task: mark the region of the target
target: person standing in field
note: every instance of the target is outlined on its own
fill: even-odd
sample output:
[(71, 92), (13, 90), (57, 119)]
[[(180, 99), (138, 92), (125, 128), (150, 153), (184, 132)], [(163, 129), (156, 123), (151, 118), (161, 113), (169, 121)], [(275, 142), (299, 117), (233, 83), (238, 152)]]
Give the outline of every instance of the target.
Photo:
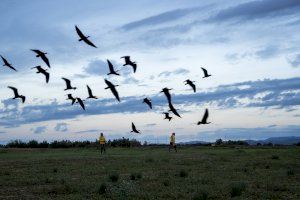
[(106, 150), (105, 145), (106, 141), (104, 136), (103, 133), (101, 133), (99, 139), (100, 146), (101, 150), (101, 155), (103, 152), (106, 153)]
[(170, 142), (169, 151), (170, 153), (171, 148), (174, 148), (177, 153), (177, 149), (175, 141), (175, 133), (172, 133), (170, 137)]

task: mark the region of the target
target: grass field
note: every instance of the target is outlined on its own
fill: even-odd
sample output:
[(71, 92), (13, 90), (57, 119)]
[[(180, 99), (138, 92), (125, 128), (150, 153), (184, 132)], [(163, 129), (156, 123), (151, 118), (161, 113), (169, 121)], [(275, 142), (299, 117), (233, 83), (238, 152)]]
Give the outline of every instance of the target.
[(300, 199), (300, 149), (295, 147), (285, 148), (253, 148), (185, 147), (180, 148), (178, 153), (173, 152), (169, 153), (167, 149), (160, 147), (155, 148), (148, 147), (144, 148), (110, 148), (106, 155), (101, 156), (99, 150), (90, 148), (91, 149), (0, 149), (0, 199), (128, 199), (240, 199)]

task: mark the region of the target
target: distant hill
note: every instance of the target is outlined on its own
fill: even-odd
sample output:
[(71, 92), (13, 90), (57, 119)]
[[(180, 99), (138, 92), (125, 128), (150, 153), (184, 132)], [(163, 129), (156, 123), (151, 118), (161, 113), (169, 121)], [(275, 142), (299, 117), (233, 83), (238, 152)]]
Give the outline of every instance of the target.
[(247, 140), (245, 141), (251, 145), (256, 145), (258, 143), (265, 144), (269, 143), (285, 145), (292, 145), (300, 142), (300, 137), (292, 136), (288, 137), (274, 137), (263, 140)]
[[(263, 140), (243, 140), (246, 142), (251, 145), (256, 145), (257, 143), (266, 144), (270, 143), (274, 144), (287, 145), (292, 145), (300, 142), (300, 137), (292, 136), (288, 136), (290, 137), (273, 137)], [(188, 145), (205, 144), (212, 143), (214, 142), (198, 141), (190, 141), (188, 142), (180, 142), (179, 144), (184, 145)]]
[(180, 142), (179, 144), (184, 145), (188, 145), (203, 144), (208, 144), (212, 142), (198, 141), (189, 141), (187, 142)]

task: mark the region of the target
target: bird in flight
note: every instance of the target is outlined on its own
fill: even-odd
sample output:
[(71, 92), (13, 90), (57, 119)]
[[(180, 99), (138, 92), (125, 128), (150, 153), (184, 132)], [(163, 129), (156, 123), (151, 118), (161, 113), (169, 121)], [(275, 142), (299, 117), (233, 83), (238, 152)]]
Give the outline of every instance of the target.
[(195, 82), (188, 79), (186, 80), (185, 81), (185, 85), (190, 85), (192, 88), (195, 93), (196, 91), (196, 87), (194, 83), (192, 82)]
[(119, 85), (115, 85), (113, 84), (109, 81), (105, 79), (105, 84), (106, 82), (107, 86), (105, 89), (110, 89), (113, 94), (118, 101), (120, 102), (119, 94), (118, 93), (115, 87)]
[(92, 91), (88, 85), (87, 84), (87, 88), (89, 96), (88, 98), (92, 98), (97, 99), (97, 97), (93, 95)]
[(35, 52), (37, 54), (36, 57), (41, 57), (42, 60), (46, 63), (49, 68), (51, 67), (50, 64), (50, 63), (47, 57), (46, 56), (47, 53), (41, 51), (36, 49), (31, 49), (31, 51)]
[(125, 62), (126, 63), (122, 65), (124, 66), (129, 65), (133, 67), (134, 74), (136, 72), (137, 66), (136, 62), (132, 62), (130, 59), (130, 56), (124, 56), (120, 58), (124, 58)]
[(150, 108), (151, 110), (152, 108), (152, 104), (151, 99), (147, 98), (144, 98), (143, 101), (143, 103), (146, 103)]
[(22, 95), (19, 95), (18, 90), (17, 88), (10, 86), (7, 87), (11, 89), (12, 89), (14, 93), (14, 98), (13, 99), (19, 98), (22, 99), (22, 103), (24, 103), (26, 99), (26, 97)]
[(171, 102), (171, 96), (169, 92), (169, 91), (173, 89), (163, 88), (161, 92), (163, 92), (167, 98), (168, 101), (170, 105)]
[(76, 24), (75, 27), (77, 33), (80, 38), (79, 41), (83, 41), (87, 44), (93, 47), (97, 48), (88, 38), (91, 36), (85, 36), (77, 26)]
[(207, 122), (208, 116), (209, 116), (209, 112), (208, 109), (206, 109), (203, 117), (202, 120), (197, 123), (197, 125), (204, 124), (209, 124), (212, 122)]
[(37, 67), (33, 67), (32, 69), (36, 68), (38, 71), (35, 73), (40, 73), (44, 74), (46, 79), (46, 83), (50, 82), (49, 81), (50, 75), (47, 71), (47, 70), (44, 69), (40, 66), (35, 66)]
[(202, 71), (203, 69), (204, 77), (202, 78), (206, 78), (211, 76), (212, 75), (208, 74), (208, 71), (204, 68), (201, 67)]
[(165, 118), (163, 119), (169, 119), (167, 120), (171, 121), (172, 117), (171, 118), (168, 112), (164, 112), (163, 114), (165, 114)]
[(71, 95), (73, 94), (67, 94), (68, 98), (65, 100), (71, 100), (72, 102), (72, 106), (76, 101), (76, 99)]
[(76, 100), (77, 102), (75, 103), (79, 103), (83, 110), (85, 110), (85, 106), (82, 99), (77, 97)]
[(136, 129), (136, 127), (132, 121), (132, 131), (130, 132), (140, 133), (140, 131)]
[(17, 71), (5, 58), (1, 55), (0, 55), (2, 59), (4, 64), (2, 65), (5, 66), (6, 66), (10, 68), (15, 71)]
[(181, 116), (180, 115), (174, 107), (172, 103), (169, 103), (169, 108), (170, 110), (169, 111), (173, 112), (175, 115), (181, 118)]
[(107, 59), (107, 62), (109, 67), (109, 71), (111, 71), (106, 75), (112, 75), (112, 74), (120, 76), (120, 74), (116, 72), (119, 72), (117, 70), (115, 71), (112, 63)]
[(71, 86), (71, 81), (70, 80), (66, 78), (61, 78), (65, 81), (66, 85), (66, 89), (63, 90), (67, 91), (66, 90), (74, 89), (74, 90), (78, 88), (74, 87)]

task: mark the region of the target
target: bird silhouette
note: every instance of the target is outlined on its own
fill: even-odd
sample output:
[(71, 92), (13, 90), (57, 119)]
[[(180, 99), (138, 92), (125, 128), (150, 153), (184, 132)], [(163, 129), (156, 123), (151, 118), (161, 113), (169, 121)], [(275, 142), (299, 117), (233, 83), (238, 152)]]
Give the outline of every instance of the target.
[(109, 71), (111, 71), (106, 75), (112, 75), (112, 74), (120, 76), (120, 74), (116, 72), (119, 72), (117, 70), (115, 71), (112, 63), (107, 59), (107, 62), (109, 67)]
[(163, 119), (169, 119), (167, 120), (171, 121), (172, 117), (171, 118), (168, 112), (164, 112), (163, 114), (165, 114), (165, 118)]
[(5, 66), (6, 66), (10, 68), (15, 71), (17, 71), (5, 58), (1, 55), (0, 55), (2, 59), (4, 64), (2, 65)]
[(77, 97), (76, 100), (77, 102), (75, 103), (79, 103), (83, 110), (85, 110), (85, 106), (82, 99)]
[(173, 112), (175, 115), (181, 118), (181, 116), (180, 115), (174, 107), (172, 103), (169, 103), (169, 108), (170, 110), (169, 111)]
[(206, 109), (204, 114), (202, 120), (197, 123), (197, 125), (204, 124), (209, 124), (212, 122), (207, 122), (207, 121), (209, 115), (209, 113), (208, 109)]
[(32, 69), (36, 68), (38, 71), (35, 73), (40, 73), (44, 74), (46, 79), (46, 83), (50, 82), (49, 81), (50, 75), (47, 71), (47, 70), (44, 69), (40, 66), (35, 66), (37, 67), (33, 67)]
[(130, 132), (140, 133), (139, 130), (136, 129), (136, 127), (132, 121), (132, 131)]
[(79, 41), (83, 41), (87, 44), (93, 47), (97, 48), (88, 38), (91, 36), (85, 36), (77, 26), (76, 24), (75, 27), (77, 33), (80, 38)]
[(45, 52), (43, 52), (39, 50), (35, 49), (31, 49), (31, 51), (35, 52), (37, 54), (36, 57), (41, 57), (42, 60), (46, 63), (49, 68), (51, 67), (50, 64), (50, 63), (47, 57), (46, 56), (47, 53)]
[(87, 88), (89, 96), (88, 98), (90, 98), (99, 99), (97, 97), (93, 95), (92, 91), (88, 85), (87, 84)]
[(24, 103), (26, 99), (26, 97), (22, 95), (19, 95), (18, 90), (17, 88), (10, 86), (7, 87), (11, 89), (12, 89), (14, 93), (14, 97), (15, 96), (13, 99), (19, 98), (23, 101), (21, 102)]
[(211, 76), (212, 75), (208, 74), (208, 71), (204, 68), (201, 67), (202, 71), (203, 69), (204, 77), (202, 78), (206, 78)]
[(66, 89), (63, 90), (67, 91), (66, 90), (74, 89), (74, 90), (78, 88), (74, 87), (71, 86), (71, 81), (70, 80), (66, 78), (61, 78), (65, 81), (66, 85)]
[(126, 63), (122, 65), (124, 66), (129, 65), (133, 67), (134, 74), (136, 72), (137, 66), (136, 62), (132, 62), (130, 59), (130, 56), (124, 56), (120, 58), (124, 58), (125, 62)]
[(173, 89), (163, 88), (161, 92), (163, 92), (167, 98), (169, 105), (171, 102), (171, 96), (169, 92), (169, 91)]
[(107, 86), (105, 89), (110, 89), (113, 94), (118, 101), (120, 102), (119, 94), (118, 93), (115, 87), (119, 85), (115, 85), (113, 84), (109, 81), (105, 79), (105, 84), (106, 82)]
[(194, 92), (196, 92), (196, 87), (194, 83), (192, 82), (195, 82), (188, 79), (186, 80), (185, 81), (185, 85), (190, 85), (192, 87)]
[(68, 98), (65, 100), (71, 100), (72, 102), (72, 106), (76, 101), (76, 99), (71, 95), (73, 94), (67, 94)]
[(144, 98), (143, 101), (143, 103), (146, 103), (150, 108), (151, 110), (152, 108), (152, 104), (151, 99), (147, 98)]

